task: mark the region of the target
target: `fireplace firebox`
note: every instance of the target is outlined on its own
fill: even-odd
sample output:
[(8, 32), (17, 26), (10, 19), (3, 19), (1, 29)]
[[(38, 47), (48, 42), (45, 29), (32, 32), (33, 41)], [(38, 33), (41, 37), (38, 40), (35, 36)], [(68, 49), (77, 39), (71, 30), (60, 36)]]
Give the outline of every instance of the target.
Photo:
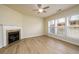
[(19, 40), (20, 38), (20, 31), (19, 30), (17, 31), (9, 31), (8, 34), (8, 44), (12, 43)]

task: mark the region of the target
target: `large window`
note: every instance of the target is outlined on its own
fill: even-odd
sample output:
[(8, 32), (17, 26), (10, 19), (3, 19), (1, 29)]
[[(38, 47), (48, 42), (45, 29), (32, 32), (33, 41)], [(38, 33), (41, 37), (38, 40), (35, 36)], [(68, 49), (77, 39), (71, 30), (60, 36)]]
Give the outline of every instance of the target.
[(48, 32), (53, 34), (53, 33), (60, 36), (60, 35), (63, 36), (64, 34), (64, 30), (65, 22), (65, 18), (59, 18), (61, 19), (54, 20), (50, 20), (48, 23)]
[(49, 21), (48, 23), (49, 33), (52, 33), (59, 36), (61, 36), (65, 37), (63, 36), (71, 38), (79, 39), (79, 15), (74, 15), (72, 16), (66, 17), (53, 20)]
[(79, 39), (79, 15), (73, 15), (75, 16), (71, 16), (68, 20), (67, 32), (67, 36), (72, 38), (76, 38)]

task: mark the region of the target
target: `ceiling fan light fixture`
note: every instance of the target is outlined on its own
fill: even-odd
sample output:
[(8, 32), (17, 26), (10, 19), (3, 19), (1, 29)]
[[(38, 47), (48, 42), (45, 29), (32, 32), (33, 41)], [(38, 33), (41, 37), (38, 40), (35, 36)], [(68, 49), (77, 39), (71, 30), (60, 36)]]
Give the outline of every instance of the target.
[(43, 12), (43, 9), (41, 8), (37, 10), (41, 13)]
[(47, 11), (45, 10), (49, 8), (49, 6), (43, 7), (42, 8), (42, 4), (37, 4), (37, 6), (38, 8), (33, 10), (33, 11), (37, 11), (38, 15), (40, 13), (46, 13)]

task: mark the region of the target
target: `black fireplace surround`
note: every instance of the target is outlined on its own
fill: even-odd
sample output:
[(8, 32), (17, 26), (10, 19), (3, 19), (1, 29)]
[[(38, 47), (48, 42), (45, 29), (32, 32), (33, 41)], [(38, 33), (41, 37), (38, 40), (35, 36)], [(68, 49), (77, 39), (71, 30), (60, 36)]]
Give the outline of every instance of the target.
[(19, 40), (20, 39), (19, 35), (20, 37), (20, 31), (14, 31), (12, 32), (8, 32), (8, 44), (12, 43)]

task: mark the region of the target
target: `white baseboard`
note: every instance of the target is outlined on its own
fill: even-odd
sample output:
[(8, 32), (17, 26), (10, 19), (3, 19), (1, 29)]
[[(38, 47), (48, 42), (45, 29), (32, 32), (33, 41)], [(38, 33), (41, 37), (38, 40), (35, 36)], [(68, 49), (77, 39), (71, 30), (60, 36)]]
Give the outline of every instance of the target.
[(27, 36), (23, 37), (23, 39), (26, 38), (35, 37), (44, 35), (45, 34), (41, 34), (37, 35)]

